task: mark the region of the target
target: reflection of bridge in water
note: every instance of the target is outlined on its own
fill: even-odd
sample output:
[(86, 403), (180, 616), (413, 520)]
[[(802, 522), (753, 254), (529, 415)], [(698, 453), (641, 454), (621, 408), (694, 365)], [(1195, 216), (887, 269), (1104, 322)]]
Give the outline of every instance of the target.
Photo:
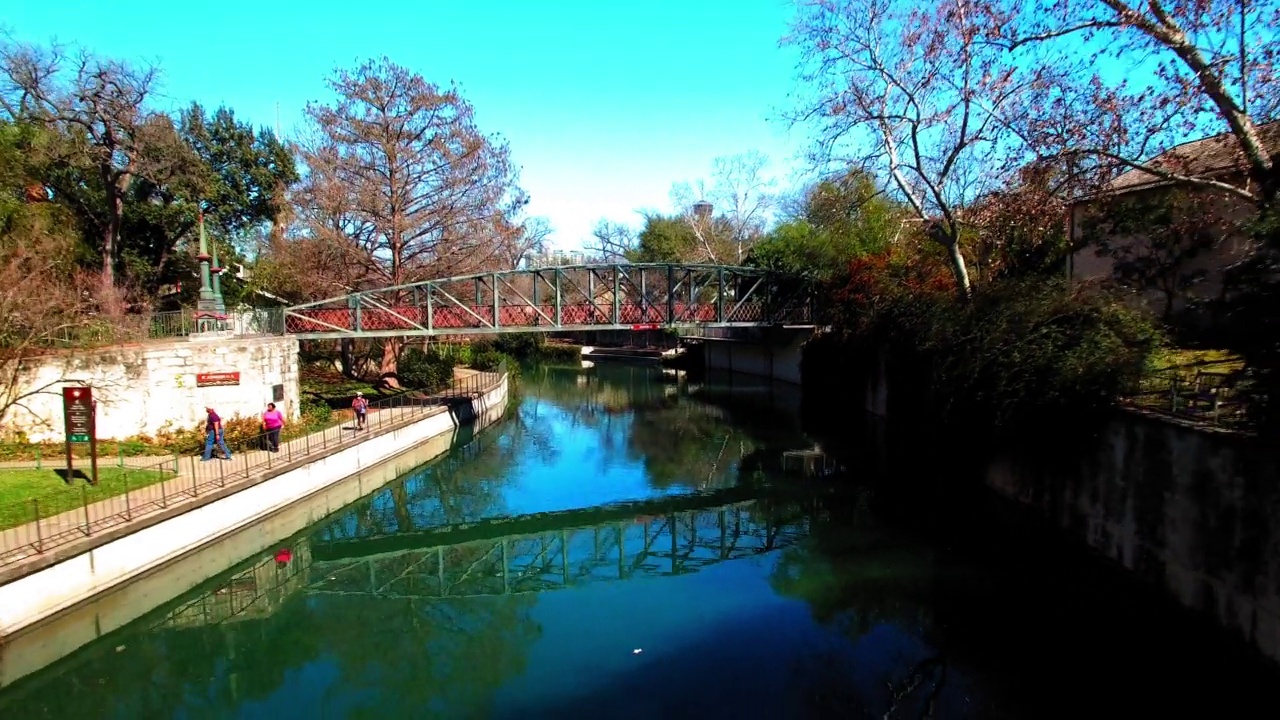
[(463, 597), (549, 591), (597, 581), (686, 574), (729, 560), (753, 556), (791, 545), (806, 534), (805, 523), (762, 523), (751, 519), (752, 501), (730, 505), (598, 524), (428, 547), (360, 558), (316, 562), (314, 568), (323, 568), (325, 578), (306, 587), (308, 594), (356, 594), (383, 597)]
[(708, 494), (495, 521), (378, 538), (322, 543), (308, 537), (292, 545), (292, 558), (285, 564), (267, 556), (169, 613), (159, 626), (186, 627), (268, 617), (296, 592), (311, 596), (366, 596), (376, 598), (458, 598), (544, 592), (597, 582), (689, 574), (726, 561), (756, 556), (789, 546), (808, 535), (812, 512), (776, 512), (754, 500), (741, 500), (747, 491), (737, 488)]

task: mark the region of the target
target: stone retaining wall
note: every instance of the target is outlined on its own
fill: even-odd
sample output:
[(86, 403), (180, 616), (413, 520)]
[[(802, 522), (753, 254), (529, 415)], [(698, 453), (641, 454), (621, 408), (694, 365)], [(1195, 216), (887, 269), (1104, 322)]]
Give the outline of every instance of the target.
[[(57, 442), (64, 437), (61, 390), (64, 386), (84, 384), (92, 387), (97, 404), (97, 434), (100, 439), (123, 439), (137, 435), (154, 435), (164, 430), (192, 427), (205, 419), (204, 406), (211, 405), (223, 418), (258, 416), (273, 400), (289, 419), (298, 417), (300, 400), (297, 340), (291, 337), (229, 338), (206, 340), (180, 340), (52, 355), (26, 362), (25, 373), (16, 394), (26, 396), (20, 406), (12, 408), (0, 429), (0, 435), (24, 434), (33, 442)], [(211, 373), (239, 373), (238, 384), (200, 387), (197, 375)]]

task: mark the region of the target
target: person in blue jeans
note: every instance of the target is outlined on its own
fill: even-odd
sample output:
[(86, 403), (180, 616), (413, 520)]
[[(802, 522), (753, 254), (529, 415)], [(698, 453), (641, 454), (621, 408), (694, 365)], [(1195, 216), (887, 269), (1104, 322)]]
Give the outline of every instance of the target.
[(212, 454), (215, 443), (219, 446), (226, 460), (230, 460), (232, 455), (225, 442), (223, 427), (220, 418), (212, 408), (206, 407), (207, 416), (206, 429), (206, 441), (202, 461), (208, 461), (212, 459)]

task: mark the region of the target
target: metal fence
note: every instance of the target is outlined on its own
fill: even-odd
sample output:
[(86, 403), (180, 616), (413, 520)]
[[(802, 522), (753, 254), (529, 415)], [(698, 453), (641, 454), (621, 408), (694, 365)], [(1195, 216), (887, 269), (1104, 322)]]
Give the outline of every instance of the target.
[(1125, 399), (1132, 406), (1221, 427), (1237, 429), (1247, 428), (1250, 423), (1250, 411), (1254, 403), (1254, 382), (1250, 373), (1239, 360), (1226, 360), (1167, 367), (1156, 371), (1142, 381), (1139, 391)]
[[(265, 432), (230, 446), (231, 456), (204, 461), (198, 455), (143, 458), (100, 459), (99, 470), (105, 473), (98, 487), (117, 493), (101, 499), (87, 482), (81, 482), (78, 491), (71, 486), (20, 501), (0, 505), (0, 529), (0, 550), (0, 568), (187, 502), (246, 481), (251, 476), (304, 459), (318, 457), (358, 443), (366, 431), (388, 428), (433, 408), (482, 395), (499, 381), (507, 370), (505, 362), (493, 371), (476, 373), (454, 381), (447, 390), (428, 395), (410, 392), (370, 402), (364, 428), (358, 428), (351, 417), (323, 430), (280, 441), (277, 449), (269, 450), (270, 434)], [(56, 465), (56, 461), (46, 457), (30, 467)], [(78, 458), (78, 468), (87, 469), (87, 460)]]
[[(58, 344), (75, 347), (187, 337), (201, 330), (193, 309), (187, 309), (98, 319), (91, 317), (82, 323), (64, 328), (54, 341)], [(264, 336), (284, 334), (284, 308), (229, 310), (225, 320), (204, 321), (212, 326), (204, 328), (233, 333), (238, 336)]]

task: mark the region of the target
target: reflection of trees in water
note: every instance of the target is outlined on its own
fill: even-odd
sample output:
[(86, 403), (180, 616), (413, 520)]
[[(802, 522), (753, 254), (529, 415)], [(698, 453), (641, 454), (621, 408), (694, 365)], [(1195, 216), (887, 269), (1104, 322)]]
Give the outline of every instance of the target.
[(337, 676), (321, 701), (306, 693), (323, 688), (291, 688), (305, 698), (294, 705), (353, 702), (370, 717), (457, 717), (459, 708), (484, 708), (502, 685), (525, 670), (527, 650), (540, 635), (540, 627), (528, 617), (536, 596), (514, 595), (453, 602), (352, 596), (296, 597), (285, 610), (267, 618), (172, 630), (141, 629), (115, 641), (122, 649), (99, 647), (72, 668), (39, 676), (8, 704), (19, 705), (4, 717), (233, 717), (241, 703), (271, 698), (309, 664), (322, 677), (327, 663), (336, 665)]
[(759, 451), (762, 441), (790, 448), (803, 443), (796, 419), (768, 405), (768, 394), (734, 395), (732, 389), (701, 387), (696, 398), (689, 395), (685, 386), (665, 379), (659, 368), (602, 365), (588, 371), (568, 368), (534, 368), (522, 378), (522, 392), (536, 403), (543, 401), (556, 404), (569, 418), (573, 426), (598, 430), (606, 457), (625, 462), (642, 462), (654, 487), (665, 488), (681, 485), (702, 489), (732, 486), (736, 480), (743, 456)]
[(446, 456), (399, 479), (346, 509), (319, 528), (315, 534), (321, 540), (333, 540), (366, 537), (469, 521), (492, 514), (502, 505), (501, 493), (511, 469), (525, 452), (527, 437), (539, 431), (517, 412), (464, 446), (450, 451)]
[[(945, 640), (933, 614), (939, 569), (932, 553), (873, 520), (865, 497), (844, 495), (839, 500), (816, 502), (804, 511), (811, 523), (806, 543), (781, 550), (769, 581), (777, 593), (805, 601), (815, 621), (834, 632), (831, 642), (808, 653), (793, 670), (796, 685), (807, 688), (812, 711), (824, 714), (837, 713), (851, 717), (964, 718), (975, 712), (965, 698), (973, 693), (966, 679), (949, 676), (946, 660), (934, 648)], [(761, 512), (780, 511), (761, 505)]]
[(632, 423), (627, 442), (628, 455), (644, 463), (652, 485), (661, 489), (683, 484), (700, 490), (729, 487), (737, 483), (737, 462), (755, 446), (749, 436), (689, 401), (685, 400), (659, 408), (651, 407), (637, 413)]
[(527, 650), (542, 632), (528, 615), (537, 598), (529, 594), (454, 601), (370, 598), (357, 596), (314, 598), (308, 604), (308, 611), (323, 629), (327, 653), (335, 655), (341, 669), (341, 683), (349, 694), (368, 695), (371, 689), (380, 691), (366, 703), (372, 717), (458, 716), (459, 709), (486, 708), (501, 685), (525, 671)]

